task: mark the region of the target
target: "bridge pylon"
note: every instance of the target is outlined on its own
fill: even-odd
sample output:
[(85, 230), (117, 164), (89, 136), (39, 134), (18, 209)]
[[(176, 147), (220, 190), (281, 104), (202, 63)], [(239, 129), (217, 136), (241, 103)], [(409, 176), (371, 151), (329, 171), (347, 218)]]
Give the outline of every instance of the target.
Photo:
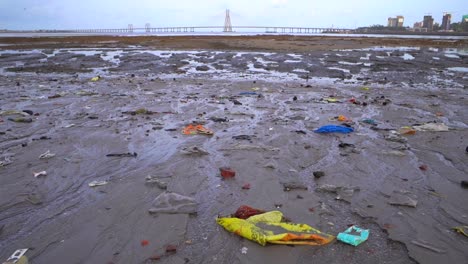
[(232, 32), (232, 27), (230, 15), (230, 10), (228, 9), (227, 8), (226, 13), (224, 27), (223, 33), (224, 32)]

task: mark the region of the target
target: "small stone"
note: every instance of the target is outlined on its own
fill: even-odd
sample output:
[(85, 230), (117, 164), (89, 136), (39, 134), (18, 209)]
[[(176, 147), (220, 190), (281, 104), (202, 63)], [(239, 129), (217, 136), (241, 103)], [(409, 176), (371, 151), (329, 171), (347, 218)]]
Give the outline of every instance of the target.
[(320, 178), (326, 175), (325, 174), (323, 171), (316, 171), (314, 172), (313, 173), (314, 177), (316, 178)]

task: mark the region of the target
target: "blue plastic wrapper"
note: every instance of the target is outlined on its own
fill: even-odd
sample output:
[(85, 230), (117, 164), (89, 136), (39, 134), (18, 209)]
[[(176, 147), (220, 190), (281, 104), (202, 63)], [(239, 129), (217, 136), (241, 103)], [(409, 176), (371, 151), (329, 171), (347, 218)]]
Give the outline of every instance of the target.
[(325, 125), (327, 126), (323, 126), (315, 130), (314, 131), (314, 132), (319, 133), (343, 133), (345, 134), (350, 133), (354, 131), (354, 129), (350, 127), (333, 125)]
[[(352, 226), (343, 232), (338, 234), (337, 238), (338, 240), (351, 245), (356, 246), (360, 245), (362, 243), (368, 239), (370, 233), (368, 229), (363, 229), (356, 226)], [(350, 233), (354, 231), (354, 232), (358, 234), (356, 235)]]

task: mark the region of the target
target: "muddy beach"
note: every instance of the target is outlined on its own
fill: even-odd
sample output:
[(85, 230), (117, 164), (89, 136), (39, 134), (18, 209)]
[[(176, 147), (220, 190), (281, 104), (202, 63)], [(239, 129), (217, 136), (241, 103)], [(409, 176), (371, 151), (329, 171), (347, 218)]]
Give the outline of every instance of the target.
[[(359, 38), (262, 36), (258, 37), (134, 37), (0, 38), (0, 261), (6, 260), (17, 248), (29, 248), (27, 255), (31, 263), (391, 263), (467, 263), (468, 238), (451, 228), (468, 225), (468, 191), (461, 181), (468, 181), (468, 110), (468, 40), (377, 39)], [(303, 223), (335, 236), (353, 224), (370, 230), (369, 240), (356, 247), (337, 241), (323, 246), (259, 245), (225, 230), (215, 222), (217, 217), (232, 215), (241, 204), (268, 211), (279, 210), (294, 223)], [(193, 198), (196, 212), (172, 204), (169, 211), (155, 213), (155, 199), (170, 192)], [(195, 123), (213, 131), (213, 135), (183, 135), (182, 128)], [(325, 125), (350, 126), (354, 132), (321, 134), (313, 131)], [(220, 176), (219, 167), (231, 167), (236, 176), (226, 180)], [(46, 175), (33, 176), (44, 170)]]

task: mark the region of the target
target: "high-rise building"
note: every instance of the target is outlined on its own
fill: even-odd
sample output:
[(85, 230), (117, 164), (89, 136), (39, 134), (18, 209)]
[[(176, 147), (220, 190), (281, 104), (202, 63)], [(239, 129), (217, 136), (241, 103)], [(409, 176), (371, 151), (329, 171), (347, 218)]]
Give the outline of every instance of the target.
[(468, 15), (464, 15), (462, 18), (462, 22), (468, 22)]
[(389, 17), (388, 20), (387, 28), (388, 27), (397, 27), (397, 20), (398, 19)]
[(396, 17), (397, 21), (397, 27), (403, 27), (404, 21), (404, 17), (402, 16), (398, 16)]
[(441, 30), (450, 30), (451, 16), (452, 15), (448, 13), (444, 13), (443, 17), (442, 22)]
[(423, 28), (425, 28), (429, 31), (432, 31), (433, 30), (433, 26), (434, 20), (431, 15), (426, 15), (425, 17), (424, 15), (423, 24)]
[(389, 16), (387, 26), (390, 27), (403, 27), (404, 19), (404, 17), (402, 16), (398, 16), (394, 18), (390, 17)]
[(415, 22), (413, 26), (413, 28), (422, 28), (423, 26), (423, 22)]

